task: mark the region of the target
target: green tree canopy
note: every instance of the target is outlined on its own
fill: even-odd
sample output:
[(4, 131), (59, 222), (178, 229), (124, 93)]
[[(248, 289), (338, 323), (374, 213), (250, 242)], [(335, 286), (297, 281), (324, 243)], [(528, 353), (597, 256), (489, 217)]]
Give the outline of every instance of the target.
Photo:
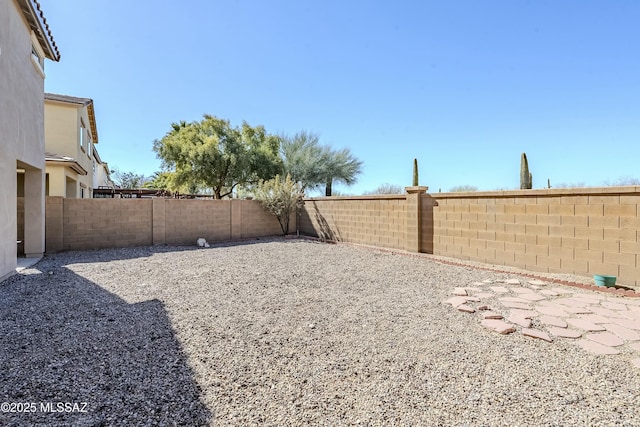
[(353, 156), (349, 149), (335, 150), (328, 146), (320, 145), (318, 134), (302, 131), (291, 137), (283, 136), (280, 150), (283, 161), (283, 175), (290, 175), (293, 181), (299, 182), (303, 190), (307, 188), (315, 189), (325, 185), (325, 195), (332, 195), (331, 187), (334, 181), (341, 182), (347, 185), (351, 185), (356, 182), (357, 175), (361, 173), (362, 162)]
[(134, 172), (123, 172), (116, 168), (110, 172), (117, 187), (125, 189), (136, 189), (144, 187), (142, 186), (149, 180), (142, 174), (138, 174)]
[(403, 186), (388, 183), (384, 183), (379, 186), (374, 190), (365, 192), (364, 195), (374, 195), (395, 194), (404, 194), (405, 190)]
[(267, 134), (263, 126), (252, 127), (245, 122), (239, 127), (232, 127), (229, 121), (206, 114), (201, 122), (187, 123), (183, 121), (179, 123), (173, 123), (172, 128), (162, 139), (154, 141), (154, 150), (163, 163), (163, 167), (167, 170), (173, 172), (172, 181), (177, 186), (186, 185), (190, 188), (209, 187), (217, 199), (231, 195), (235, 187), (255, 184), (261, 180), (273, 178), (282, 168), (282, 162), (278, 155), (280, 143), (279, 137)]

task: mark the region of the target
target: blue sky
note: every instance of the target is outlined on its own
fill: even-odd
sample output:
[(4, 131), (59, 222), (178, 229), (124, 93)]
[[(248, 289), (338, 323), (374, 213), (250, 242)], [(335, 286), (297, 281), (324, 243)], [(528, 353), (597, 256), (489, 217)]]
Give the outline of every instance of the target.
[(205, 112), (239, 124), (264, 125), (269, 132), (293, 134), (302, 129), (320, 134), (321, 142), (337, 148), (347, 147), (365, 164), (357, 185), (336, 188), (346, 194), (360, 194), (383, 183), (411, 185), (413, 157), (419, 160), (421, 185), (428, 185), (432, 193), (459, 185), (473, 185), (482, 190), (510, 189), (519, 187), (520, 153), (527, 152), (535, 189), (557, 184), (583, 183), (594, 187), (625, 176), (640, 178), (640, 54), (640, 2), (633, 0), (538, 0), (344, 1), (94, 0), (40, 0), (62, 57), (60, 63), (46, 63), (45, 91), (94, 99), (101, 157), (113, 168), (150, 175), (161, 167), (152, 150), (153, 140), (163, 137), (172, 122), (200, 120)]

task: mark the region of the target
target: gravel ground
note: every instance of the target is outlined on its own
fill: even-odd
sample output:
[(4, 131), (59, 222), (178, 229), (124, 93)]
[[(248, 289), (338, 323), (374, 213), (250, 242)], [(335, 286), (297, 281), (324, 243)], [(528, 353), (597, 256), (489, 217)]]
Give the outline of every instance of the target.
[[(0, 351), (0, 393), (7, 402), (37, 403), (36, 413), (0, 412), (0, 425), (77, 425), (81, 426), (142, 425), (274, 425), (575, 426), (640, 426), (640, 372), (624, 356), (592, 356), (567, 339), (549, 343), (513, 334), (506, 337), (483, 329), (477, 319), (442, 304), (454, 286), (471, 286), (475, 281), (517, 278), (517, 273), (499, 273), (442, 264), (430, 260), (347, 245), (330, 245), (304, 240), (263, 239), (202, 249), (179, 247), (150, 247), (65, 253), (45, 257), (40, 263), (0, 284), (0, 326), (3, 330)], [(86, 412), (51, 412), (58, 402), (86, 403)]]

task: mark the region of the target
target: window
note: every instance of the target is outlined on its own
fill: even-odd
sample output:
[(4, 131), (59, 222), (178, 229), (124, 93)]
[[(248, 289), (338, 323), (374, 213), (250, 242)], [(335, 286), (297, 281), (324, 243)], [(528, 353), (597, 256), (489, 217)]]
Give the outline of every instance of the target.
[(45, 56), (44, 52), (40, 46), (34, 33), (32, 31), (31, 34), (32, 48), (31, 55), (31, 59), (34, 66), (38, 72), (43, 79), (45, 77), (44, 70)]
[(80, 148), (84, 150), (85, 150), (85, 146), (87, 143), (86, 138), (87, 140), (86, 129), (83, 121), (81, 118), (81, 122), (79, 132), (79, 136)]

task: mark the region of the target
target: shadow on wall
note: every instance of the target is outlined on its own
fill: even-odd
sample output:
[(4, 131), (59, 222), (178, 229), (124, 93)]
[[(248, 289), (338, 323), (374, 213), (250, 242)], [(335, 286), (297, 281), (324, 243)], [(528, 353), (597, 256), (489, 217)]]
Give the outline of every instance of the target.
[[(131, 304), (64, 267), (52, 268), (53, 274), (44, 273), (14, 276), (0, 285), (0, 324), (3, 334), (0, 356), (0, 394), (6, 402), (37, 402), (37, 411), (32, 413), (0, 412), (0, 425), (205, 425), (212, 415), (200, 399), (200, 390), (188, 365), (187, 359), (174, 335), (168, 316), (161, 301), (153, 300)], [(41, 403), (55, 406), (58, 402), (79, 404), (74, 409), (85, 409), (87, 412), (46, 412), (40, 407)]]
[(420, 201), (420, 219), (421, 225), (420, 234), (420, 252), (430, 254), (434, 254), (434, 207), (438, 207), (438, 202), (432, 198), (430, 194), (422, 194)]
[(311, 202), (314, 208), (314, 215), (316, 226), (314, 226), (314, 221), (310, 218), (306, 209), (302, 210), (301, 217), (301, 223), (304, 221), (315, 231), (316, 237), (324, 241), (340, 241), (342, 240), (340, 231), (338, 226), (335, 224), (335, 230), (333, 229), (327, 220), (320, 211), (315, 201)]

